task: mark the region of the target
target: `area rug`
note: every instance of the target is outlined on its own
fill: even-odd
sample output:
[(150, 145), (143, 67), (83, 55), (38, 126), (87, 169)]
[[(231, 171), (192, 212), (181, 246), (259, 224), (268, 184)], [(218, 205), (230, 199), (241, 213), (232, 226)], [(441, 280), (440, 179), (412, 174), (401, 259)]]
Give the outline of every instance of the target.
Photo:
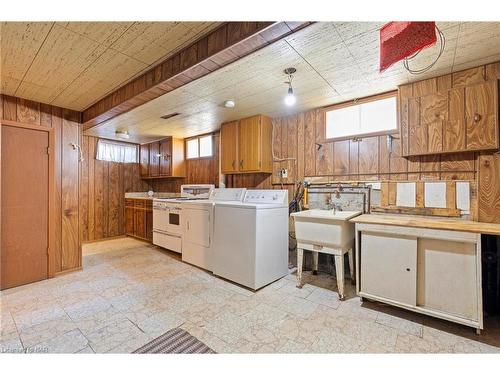
[(135, 351), (132, 353), (145, 354), (212, 354), (217, 353), (202, 342), (182, 329), (178, 328), (175, 328), (158, 337)]

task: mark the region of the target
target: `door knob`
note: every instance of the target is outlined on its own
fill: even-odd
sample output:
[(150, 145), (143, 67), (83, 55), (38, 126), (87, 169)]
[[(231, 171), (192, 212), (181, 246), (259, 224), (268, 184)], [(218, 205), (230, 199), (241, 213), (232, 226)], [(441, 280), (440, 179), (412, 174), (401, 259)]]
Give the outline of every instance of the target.
[(475, 113), (473, 119), (475, 123), (476, 121), (476, 123), (480, 121), (481, 119), (481, 115), (477, 113)]

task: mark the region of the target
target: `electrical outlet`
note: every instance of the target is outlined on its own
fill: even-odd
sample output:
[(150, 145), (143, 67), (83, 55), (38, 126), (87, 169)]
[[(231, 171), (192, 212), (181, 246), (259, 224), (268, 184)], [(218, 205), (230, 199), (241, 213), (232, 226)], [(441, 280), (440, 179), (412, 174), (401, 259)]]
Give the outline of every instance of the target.
[(286, 178), (288, 177), (288, 173), (287, 169), (282, 169), (281, 172), (281, 176), (282, 178)]

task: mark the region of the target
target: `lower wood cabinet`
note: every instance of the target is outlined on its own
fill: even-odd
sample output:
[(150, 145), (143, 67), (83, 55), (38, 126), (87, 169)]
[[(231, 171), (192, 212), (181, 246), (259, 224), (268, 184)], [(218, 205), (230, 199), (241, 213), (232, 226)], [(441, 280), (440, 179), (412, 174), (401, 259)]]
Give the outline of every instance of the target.
[(152, 222), (153, 218), (152, 209), (152, 200), (138, 199), (131, 199), (127, 198), (125, 201), (125, 231), (127, 235), (152, 242), (152, 238), (153, 226)]
[(483, 328), (481, 284), (481, 235), (476, 233), (357, 223), (356, 228), (356, 246), (357, 292), (362, 297), (387, 303), (413, 311), (463, 324), (479, 329)]

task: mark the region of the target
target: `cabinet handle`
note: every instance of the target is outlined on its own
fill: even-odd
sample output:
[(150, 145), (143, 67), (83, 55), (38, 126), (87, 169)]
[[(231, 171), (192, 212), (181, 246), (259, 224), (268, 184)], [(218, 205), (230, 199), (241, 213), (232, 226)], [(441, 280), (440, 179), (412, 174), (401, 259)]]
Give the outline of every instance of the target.
[(235, 167), (235, 163), (236, 163), (234, 159), (232, 162), (232, 168), (234, 171)]
[(475, 123), (478, 123), (481, 119), (481, 115), (477, 113), (475, 113), (473, 119)]
[(241, 160), (240, 163), (240, 168), (243, 168), (243, 160)]
[(409, 272), (410, 270), (410, 268), (405, 268), (407, 269), (405, 270)]

